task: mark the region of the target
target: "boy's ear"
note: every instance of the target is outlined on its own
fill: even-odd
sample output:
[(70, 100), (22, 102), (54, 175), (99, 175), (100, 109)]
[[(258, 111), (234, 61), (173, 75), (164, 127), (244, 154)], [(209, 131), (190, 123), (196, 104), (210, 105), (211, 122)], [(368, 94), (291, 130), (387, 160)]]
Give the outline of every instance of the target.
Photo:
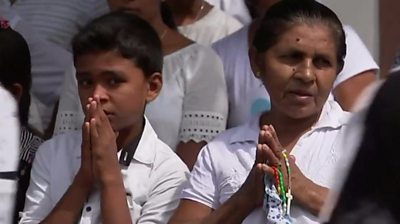
[(162, 76), (161, 73), (155, 72), (157, 73), (153, 73), (148, 79), (148, 88), (147, 92), (146, 103), (148, 103), (156, 99), (160, 92), (163, 84)]

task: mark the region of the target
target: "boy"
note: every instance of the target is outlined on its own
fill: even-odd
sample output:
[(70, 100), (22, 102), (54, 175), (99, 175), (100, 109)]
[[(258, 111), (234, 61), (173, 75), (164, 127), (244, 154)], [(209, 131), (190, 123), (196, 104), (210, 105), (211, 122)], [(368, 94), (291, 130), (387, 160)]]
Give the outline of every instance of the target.
[(144, 117), (145, 105), (158, 97), (162, 84), (161, 72), (162, 68), (162, 57), (161, 45), (156, 32), (144, 21), (126, 11), (117, 11), (105, 15), (91, 22), (74, 38), (72, 46), (80, 99), (85, 115), (85, 120), (81, 132), (75, 131), (58, 136), (45, 143), (39, 149), (33, 167), (24, 211), (21, 223), (61, 223), (103, 223), (166, 223), (177, 206), (182, 183), (187, 179), (187, 168), (171, 149), (158, 139), (149, 122)]

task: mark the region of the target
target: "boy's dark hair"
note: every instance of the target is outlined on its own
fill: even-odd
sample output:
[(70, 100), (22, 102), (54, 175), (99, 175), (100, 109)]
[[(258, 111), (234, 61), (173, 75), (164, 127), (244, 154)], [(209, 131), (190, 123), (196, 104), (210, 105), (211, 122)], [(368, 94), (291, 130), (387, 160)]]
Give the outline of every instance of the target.
[(264, 52), (277, 43), (281, 35), (294, 25), (305, 24), (316, 24), (320, 23), (325, 24), (331, 29), (333, 38), (336, 42), (337, 52), (337, 60), (340, 71), (344, 64), (344, 58), (346, 54), (346, 47), (345, 34), (341, 22), (335, 13), (327, 7), (313, 0), (282, 0), (270, 7), (262, 19), (260, 26), (254, 37), (253, 45), (257, 50), (259, 52)]
[(153, 73), (162, 71), (163, 55), (160, 40), (155, 30), (145, 21), (126, 10), (117, 10), (95, 19), (88, 24), (73, 38), (72, 45), (74, 60), (83, 55), (97, 52), (116, 51), (123, 57), (131, 60), (137, 66), (142, 69), (146, 77), (149, 77)]
[(31, 74), (31, 61), (29, 48), (27, 43), (23, 37), (17, 32), (10, 28), (0, 28), (0, 83), (7, 89), (11, 91), (14, 84), (18, 84), (22, 86), (23, 89), (21, 97), (19, 101), (19, 118), (21, 125), (26, 126), (28, 123), (28, 121), (30, 102)]

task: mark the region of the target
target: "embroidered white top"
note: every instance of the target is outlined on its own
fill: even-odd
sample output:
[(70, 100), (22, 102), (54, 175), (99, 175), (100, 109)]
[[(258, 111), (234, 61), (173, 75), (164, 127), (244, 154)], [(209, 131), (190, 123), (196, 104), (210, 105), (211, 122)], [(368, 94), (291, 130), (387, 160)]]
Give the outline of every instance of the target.
[[(183, 183), (187, 180), (188, 172), (186, 165), (182, 162), (172, 150), (159, 139), (146, 118), (146, 124), (132, 161), (128, 167), (121, 166), (126, 191), (132, 195), (126, 198), (131, 214), (133, 223), (166, 223), (179, 203), (179, 194)], [(36, 155), (31, 174), (31, 182), (27, 192), (24, 211), (20, 223), (38, 223), (46, 217), (62, 197), (72, 182), (80, 166), (81, 158), (81, 131), (73, 131), (57, 136), (42, 144)], [(80, 224), (100, 223), (100, 192), (96, 189), (89, 198), (83, 209)]]
[[(244, 182), (254, 163), (259, 130), (259, 117), (256, 117), (248, 123), (238, 127), (226, 131), (216, 138), (203, 148), (194, 167), (189, 180), (180, 197), (198, 202), (216, 210), (239, 189)], [(317, 184), (328, 188), (332, 186), (335, 179), (333, 177), (336, 165), (339, 160), (346, 152), (344, 148), (338, 147), (343, 137), (344, 130), (347, 124), (350, 114), (343, 111), (335, 101), (328, 101), (324, 106), (319, 121), (306, 133), (300, 138), (290, 154), (296, 156), (296, 163), (305, 176), (306, 176)], [(291, 211), (291, 215), (294, 219), (294, 223), (305, 224), (314, 224), (318, 223), (318, 218), (314, 216), (306, 210), (293, 203)], [(253, 211), (244, 221), (243, 224), (259, 224), (266, 223), (266, 215), (261, 208)]]
[(188, 38), (200, 44), (208, 46), (217, 41), (240, 29), (243, 25), (238, 21), (224, 12), (214, 6), (205, 16), (191, 24), (178, 27), (179, 32)]

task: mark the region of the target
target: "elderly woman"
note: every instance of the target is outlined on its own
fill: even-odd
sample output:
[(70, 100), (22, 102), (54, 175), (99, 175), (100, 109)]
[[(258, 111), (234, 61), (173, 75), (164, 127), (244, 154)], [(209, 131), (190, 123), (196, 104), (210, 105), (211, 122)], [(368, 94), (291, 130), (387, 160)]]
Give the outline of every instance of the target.
[(200, 153), (188, 183), (183, 191), (180, 205), (170, 221), (171, 224), (190, 223), (300, 223), (305, 224), (318, 223), (317, 216), (334, 181), (333, 177), (337, 161), (346, 152), (338, 146), (349, 116), (335, 101), (327, 100), (336, 77), (343, 67), (343, 60), (346, 50), (345, 37), (341, 22), (330, 9), (313, 0), (281, 1), (270, 8), (261, 22), (250, 51), (250, 58), (254, 74), (261, 80), (271, 97), (271, 110), (254, 119), (247, 124), (227, 131), (208, 144)]

